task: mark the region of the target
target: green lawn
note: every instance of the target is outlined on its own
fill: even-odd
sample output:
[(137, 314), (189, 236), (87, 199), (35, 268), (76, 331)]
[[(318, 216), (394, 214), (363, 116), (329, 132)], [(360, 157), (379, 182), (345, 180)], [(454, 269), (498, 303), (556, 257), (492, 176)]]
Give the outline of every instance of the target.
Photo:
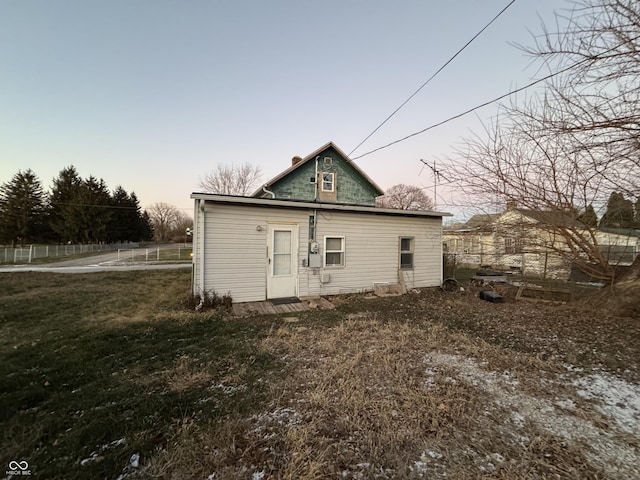
[[(276, 366), (273, 359), (257, 352), (255, 347), (267, 330), (265, 325), (225, 321), (216, 313), (192, 313), (181, 307), (189, 289), (190, 273), (185, 271), (140, 273), (105, 273), (80, 275), (29, 273), (0, 275), (0, 422), (3, 434), (0, 446), (1, 464), (5, 466), (11, 461), (28, 461), (34, 478), (60, 479), (117, 478), (133, 452), (138, 452), (145, 458), (162, 446), (187, 422), (194, 420), (206, 424), (245, 413), (261, 403), (264, 388), (257, 381), (263, 372)], [(235, 376), (234, 380), (244, 387), (230, 393), (223, 388), (211, 388), (212, 381)]]

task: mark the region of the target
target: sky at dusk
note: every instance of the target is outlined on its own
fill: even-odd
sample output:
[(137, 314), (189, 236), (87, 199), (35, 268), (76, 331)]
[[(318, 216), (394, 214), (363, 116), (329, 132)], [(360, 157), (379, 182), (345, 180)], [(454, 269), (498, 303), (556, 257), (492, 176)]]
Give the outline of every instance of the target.
[[(91, 175), (103, 179), (112, 191), (118, 185), (137, 195), (143, 208), (164, 201), (192, 214), (191, 192), (198, 191), (198, 179), (219, 164), (260, 164), (265, 182), (290, 166), (293, 155), (305, 156), (331, 140), (347, 154), (500, 11), (509, 0), (387, 1), (343, 0), (314, 1), (168, 0), (0, 0), (0, 184), (7, 181), (20, 170), (33, 169), (47, 191), (63, 167), (74, 165), (83, 178)], [(542, 74), (512, 43), (532, 45), (542, 20), (553, 25), (553, 12), (568, 6), (561, 0), (518, 0), (382, 128), (350, 156), (354, 158), (524, 85)], [(384, 189), (398, 183), (421, 185), (432, 196), (433, 175), (420, 161), (434, 162), (446, 176), (447, 160), (463, 137), (482, 130), (482, 123), (497, 113), (495, 105), (354, 161)], [(438, 189), (437, 209), (464, 217), (473, 212), (455, 191), (442, 184)]]

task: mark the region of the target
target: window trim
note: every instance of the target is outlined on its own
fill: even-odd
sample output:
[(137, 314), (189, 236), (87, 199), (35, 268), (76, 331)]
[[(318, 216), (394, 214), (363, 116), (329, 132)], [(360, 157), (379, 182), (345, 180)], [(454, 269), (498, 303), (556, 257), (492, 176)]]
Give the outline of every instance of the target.
[[(334, 192), (335, 190), (335, 173), (331, 172), (321, 172), (321, 191), (326, 192)], [(330, 175), (331, 177), (331, 181), (329, 182), (325, 180), (325, 175)], [(326, 190), (325, 186), (325, 182), (331, 184), (331, 188)]]
[[(400, 236), (398, 246), (399, 252), (399, 256), (398, 260), (399, 268), (403, 270), (411, 270), (415, 268), (415, 236)], [(411, 255), (411, 265), (403, 265), (402, 259), (403, 255)], [(403, 240), (410, 240), (410, 250), (402, 250), (402, 244)]]
[[(324, 247), (323, 260), (325, 268), (344, 268), (346, 265), (346, 241), (345, 236), (335, 235), (324, 235)], [(339, 264), (327, 264), (327, 253), (340, 253), (342, 262)], [(327, 249), (327, 239), (341, 239), (341, 250), (331, 250)]]

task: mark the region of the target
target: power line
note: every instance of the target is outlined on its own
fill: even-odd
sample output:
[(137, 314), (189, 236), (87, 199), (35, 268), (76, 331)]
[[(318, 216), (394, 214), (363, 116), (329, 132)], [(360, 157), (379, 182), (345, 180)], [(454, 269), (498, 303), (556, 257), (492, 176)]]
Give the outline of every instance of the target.
[(511, 2), (505, 7), (488, 23), (477, 33), (444, 64), (434, 73), (412, 94), (398, 107), (379, 125), (348, 154), (349, 157), (384, 125), (417, 94), (450, 63), (479, 36), (496, 20), (517, 0), (511, 0)]
[(88, 207), (97, 208), (114, 209), (137, 210), (137, 207), (127, 206), (110, 205), (104, 204), (89, 204), (68, 202), (50, 201), (49, 203), (53, 205), (62, 205), (71, 206)]
[(574, 68), (587, 60), (583, 60), (557, 72), (548, 75), (540, 79), (534, 81), (520, 88), (511, 91), (507, 93), (453, 116), (419, 131), (406, 136), (365, 153), (351, 159), (355, 160), (389, 147), (425, 132), (445, 124), (482, 108), (528, 88)]
[[(501, 100), (514, 94), (518, 93), (531, 87), (586, 63), (593, 61), (593, 57), (589, 56), (556, 72), (549, 74), (522, 87), (518, 88), (500, 96), (476, 106), (461, 113), (448, 118), (419, 131), (406, 136), (353, 158), (352, 160), (358, 159), (396, 144), (435, 128), (473, 112), (479, 109)], [(599, 54), (602, 55), (609, 53), (619, 48), (615, 46)], [(640, 35), (628, 40), (632, 42), (640, 39)]]

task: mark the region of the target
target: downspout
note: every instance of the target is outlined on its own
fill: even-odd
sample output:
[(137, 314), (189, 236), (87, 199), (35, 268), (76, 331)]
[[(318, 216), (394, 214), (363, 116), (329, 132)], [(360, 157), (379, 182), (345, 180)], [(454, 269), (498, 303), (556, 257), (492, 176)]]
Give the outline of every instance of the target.
[(205, 286), (205, 217), (205, 200), (201, 198), (199, 206), (199, 227), (200, 232), (199, 237), (199, 243), (198, 247), (200, 255), (200, 269), (199, 284), (200, 292), (199, 292), (202, 297), (201, 304), (204, 302)]
[(320, 157), (318, 155), (315, 159), (315, 188), (314, 201), (318, 200), (319, 181), (318, 174), (318, 161)]
[(267, 184), (266, 184), (262, 186), (262, 191), (267, 194), (271, 195), (272, 200), (273, 199), (276, 197), (275, 193), (267, 189)]

